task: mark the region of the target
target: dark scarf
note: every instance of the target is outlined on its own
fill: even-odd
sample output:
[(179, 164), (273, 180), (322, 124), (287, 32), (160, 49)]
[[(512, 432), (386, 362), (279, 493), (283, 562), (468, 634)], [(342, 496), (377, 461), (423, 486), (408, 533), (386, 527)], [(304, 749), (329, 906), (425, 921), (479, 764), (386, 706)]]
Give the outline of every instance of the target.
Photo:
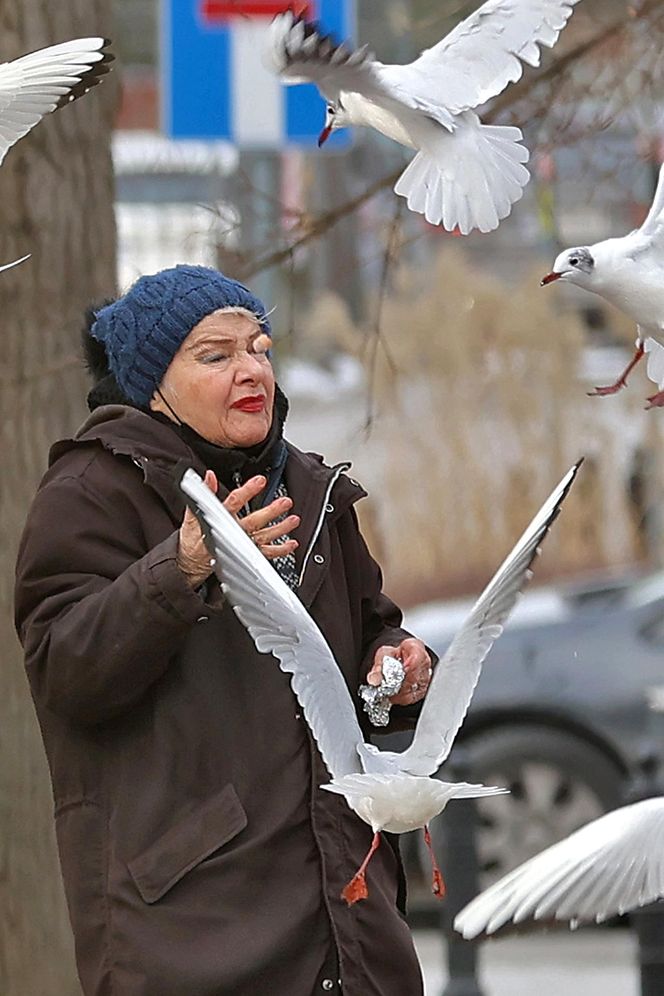
[(159, 412), (149, 412), (151, 416), (164, 424), (168, 424), (205, 464), (206, 468), (212, 470), (221, 484), (230, 491), (254, 476), (260, 474), (268, 478), (267, 488), (251, 504), (252, 508), (263, 507), (272, 501), (281, 481), (288, 453), (283, 438), (283, 426), (288, 413), (289, 403), (279, 386), (275, 384), (275, 395), (271, 428), (265, 440), (251, 447), (243, 448), (230, 448), (219, 446), (208, 441), (186, 423), (178, 424)]

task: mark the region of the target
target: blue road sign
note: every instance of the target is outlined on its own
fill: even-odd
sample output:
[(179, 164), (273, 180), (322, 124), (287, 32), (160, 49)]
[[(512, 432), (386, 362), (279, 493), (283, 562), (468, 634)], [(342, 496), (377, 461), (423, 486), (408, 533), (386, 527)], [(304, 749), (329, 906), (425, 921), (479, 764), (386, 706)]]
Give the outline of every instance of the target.
[[(164, 133), (173, 138), (226, 139), (245, 149), (277, 149), (291, 146), (314, 147), (323, 126), (325, 105), (315, 86), (307, 84), (286, 87), (264, 67), (261, 57), (267, 30), (275, 11), (293, 6), (293, 0), (162, 0), (162, 33), (161, 56), (162, 90), (162, 126)], [(322, 29), (339, 39), (355, 40), (356, 31), (355, 0), (303, 0), (298, 5), (320, 22)], [(350, 144), (350, 131), (344, 130), (334, 134), (327, 145), (338, 148)]]

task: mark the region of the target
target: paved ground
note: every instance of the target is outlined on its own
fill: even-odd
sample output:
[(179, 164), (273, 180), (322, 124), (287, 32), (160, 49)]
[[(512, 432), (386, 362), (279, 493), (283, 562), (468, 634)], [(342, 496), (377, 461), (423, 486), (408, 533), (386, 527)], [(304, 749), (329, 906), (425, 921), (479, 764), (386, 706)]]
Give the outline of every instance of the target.
[[(480, 963), (480, 980), (483, 996), (639, 996), (636, 943), (632, 933), (624, 928), (566, 934), (554, 933), (496, 940), (483, 945)], [(428, 930), (419, 930), (414, 933), (416, 946), (423, 966), (426, 996), (442, 996), (447, 974), (444, 966), (445, 950), (438, 933)]]

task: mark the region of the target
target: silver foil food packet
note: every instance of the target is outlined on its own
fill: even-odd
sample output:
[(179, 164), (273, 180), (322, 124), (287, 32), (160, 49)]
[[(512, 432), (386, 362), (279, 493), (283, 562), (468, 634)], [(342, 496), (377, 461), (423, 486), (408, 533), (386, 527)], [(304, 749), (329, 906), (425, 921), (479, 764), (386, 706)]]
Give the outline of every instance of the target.
[(376, 686), (365, 684), (359, 686), (359, 695), (363, 702), (363, 707), (373, 725), (383, 727), (388, 725), (391, 706), (390, 697), (395, 695), (400, 691), (405, 675), (405, 668), (401, 661), (390, 655), (384, 655), (382, 665), (382, 682)]

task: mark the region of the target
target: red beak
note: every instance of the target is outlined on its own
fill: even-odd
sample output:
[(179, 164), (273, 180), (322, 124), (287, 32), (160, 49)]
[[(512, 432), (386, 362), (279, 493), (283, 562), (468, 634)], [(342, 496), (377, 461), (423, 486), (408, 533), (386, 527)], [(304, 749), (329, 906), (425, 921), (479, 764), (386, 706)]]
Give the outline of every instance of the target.
[(556, 272), (552, 272), (547, 275), (541, 280), (540, 286), (545, 286), (561, 278), (562, 274)]
[(326, 142), (330, 135), (332, 131), (332, 127), (328, 124), (321, 132), (318, 139), (318, 147), (320, 148)]

